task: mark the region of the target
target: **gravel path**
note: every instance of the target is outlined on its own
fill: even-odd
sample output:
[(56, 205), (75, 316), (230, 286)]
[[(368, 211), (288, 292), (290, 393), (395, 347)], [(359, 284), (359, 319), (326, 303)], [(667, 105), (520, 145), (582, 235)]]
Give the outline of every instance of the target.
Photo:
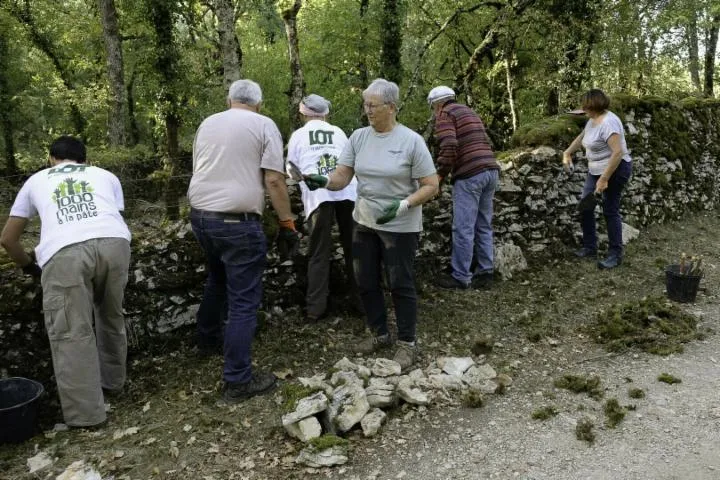
[[(549, 348), (540, 354), (547, 355), (552, 372), (518, 371), (515, 384), (504, 396), (492, 398), (484, 408), (440, 411), (430, 410), (423, 420), (409, 422), (398, 418), (390, 422), (381, 439), (354, 451), (352, 465), (332, 473), (333, 478), (368, 479), (511, 479), (680, 479), (707, 480), (720, 479), (720, 336), (712, 335), (705, 340), (687, 345), (684, 353), (665, 357), (643, 354), (606, 355), (602, 350), (564, 353)], [(551, 379), (564, 373), (599, 374), (605, 387), (605, 397), (601, 401), (555, 389)], [(616, 396), (621, 405), (637, 405), (614, 430), (604, 426), (603, 401)], [(592, 446), (575, 438), (575, 423), (582, 416), (593, 419), (597, 439)], [(694, 307), (694, 312), (702, 315), (702, 325), (720, 330), (720, 308), (716, 306)], [(544, 422), (531, 419), (532, 411), (543, 405), (554, 405), (560, 414)], [(656, 379), (663, 371), (679, 377), (683, 382), (671, 386)], [(628, 399), (630, 387), (644, 389), (645, 399)]]

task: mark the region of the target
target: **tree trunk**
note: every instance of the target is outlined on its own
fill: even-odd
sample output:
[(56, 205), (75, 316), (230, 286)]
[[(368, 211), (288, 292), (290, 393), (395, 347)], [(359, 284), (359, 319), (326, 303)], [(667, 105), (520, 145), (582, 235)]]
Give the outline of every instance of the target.
[(693, 10), (690, 14), (690, 20), (686, 30), (686, 40), (688, 44), (689, 63), (689, 67), (692, 83), (697, 93), (702, 92), (702, 86), (700, 81), (699, 68), (700, 64), (699, 60), (698, 45), (697, 11)]
[(720, 27), (720, 15), (716, 15), (712, 17), (712, 21), (706, 33), (705, 57), (704, 74), (704, 96), (709, 98), (714, 96), (714, 83), (715, 61), (718, 39), (718, 34)]
[(166, 156), (163, 163), (166, 175), (164, 190), (167, 217), (172, 220), (179, 218), (179, 206), (178, 199), (180, 194), (177, 176), (181, 169), (179, 164), (180, 160), (178, 138), (178, 132), (180, 125), (180, 116), (178, 112), (178, 102), (177, 85), (181, 81), (177, 67), (179, 58), (173, 27), (173, 12), (177, 9), (174, 0), (149, 0), (149, 12), (156, 36), (156, 52), (155, 67), (161, 79), (161, 90), (159, 94), (159, 99), (161, 106), (161, 117), (164, 118), (166, 137)]
[(8, 79), (9, 75), (9, 51), (7, 39), (7, 30), (3, 27), (0, 31), (0, 127), (3, 133), (5, 165), (4, 171), (6, 175), (15, 175), (18, 170), (15, 155), (14, 132), (13, 115), (14, 117), (14, 107)]
[(103, 28), (103, 33), (107, 56), (108, 77), (110, 85), (110, 90), (108, 124), (108, 138), (110, 145), (117, 146), (126, 145), (128, 136), (126, 127), (128, 116), (127, 92), (124, 83), (124, 69), (122, 47), (119, 30), (117, 13), (114, 0), (98, 0), (98, 5)]
[(128, 146), (134, 146), (138, 144), (140, 140), (139, 128), (134, 108), (135, 101), (134, 100), (134, 89), (136, 76), (136, 72), (134, 69), (131, 74), (126, 88), (128, 101), (129, 133)]
[(560, 110), (559, 93), (558, 88), (552, 85), (548, 94), (545, 106), (545, 116), (553, 116), (558, 114)]
[[(61, 79), (66, 89), (71, 92), (75, 91), (74, 83), (71, 79), (71, 69), (64, 65), (51, 38), (42, 32), (38, 27), (30, 10), (30, 2), (26, 0), (22, 8), (16, 3), (11, 3), (8, 10), (27, 30), (33, 44), (49, 58)], [(69, 104), (71, 121), (74, 127), (76, 134), (83, 138), (85, 137), (86, 120), (80, 111), (72, 95), (70, 95), (68, 100)]]
[[(360, 19), (359, 50), (360, 60), (358, 65), (359, 77), (358, 79), (360, 87), (364, 90), (369, 84), (369, 74), (367, 64), (367, 39), (368, 31), (366, 15), (369, 7), (369, 0), (361, 0), (359, 13)], [(359, 117), (363, 126), (368, 126), (367, 116), (365, 114), (363, 106), (364, 100), (360, 98), (358, 107), (359, 109)]]
[(288, 8), (280, 12), (284, 23), (288, 41), (288, 45), (291, 77), (291, 84), (288, 92), (289, 102), (289, 116), (293, 130), (301, 128), (303, 124), (298, 108), (302, 100), (305, 85), (299, 51), (299, 44), (297, 30), (297, 15), (302, 5), (302, 0), (295, 0), (293, 4)]
[(402, 65), (401, 50), (403, 38), (402, 33), (402, 17), (401, 12), (402, 4), (402, 0), (384, 0), (383, 5), (383, 13), (381, 29), (382, 35), (381, 70), (380, 75), (387, 80), (400, 84), (402, 80)]
[(515, 132), (518, 126), (517, 113), (515, 107), (515, 101), (514, 94), (513, 81), (510, 62), (510, 59), (506, 57), (504, 61), (505, 70), (506, 76), (506, 86), (508, 98), (508, 103), (511, 116), (512, 126), (512, 131)]
[(223, 62), (224, 82), (226, 89), (236, 80), (240, 79), (241, 75), (242, 57), (242, 52), (235, 30), (236, 21), (234, 3), (232, 0), (214, 0), (213, 4), (213, 8), (218, 21), (218, 27), (217, 27), (222, 54)]

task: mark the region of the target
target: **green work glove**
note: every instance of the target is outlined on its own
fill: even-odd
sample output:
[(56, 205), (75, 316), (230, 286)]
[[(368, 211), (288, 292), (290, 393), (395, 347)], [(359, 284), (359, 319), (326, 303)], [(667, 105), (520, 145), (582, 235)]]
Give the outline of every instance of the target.
[(309, 190), (313, 191), (319, 188), (325, 188), (328, 184), (329, 180), (327, 176), (316, 174), (311, 174), (309, 175), (303, 175), (303, 178)]
[(401, 200), (393, 200), (390, 205), (383, 210), (383, 215), (376, 219), (376, 224), (381, 225), (386, 224), (395, 218), (404, 215), (409, 209), (409, 205), (408, 200), (405, 199)]

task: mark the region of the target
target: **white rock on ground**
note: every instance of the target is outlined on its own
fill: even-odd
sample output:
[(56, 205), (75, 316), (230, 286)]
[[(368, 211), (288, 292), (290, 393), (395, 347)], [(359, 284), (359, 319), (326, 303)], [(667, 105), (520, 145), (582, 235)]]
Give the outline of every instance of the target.
[(485, 383), (486, 381), (496, 377), (497, 375), (496, 371), (489, 365), (484, 364), (477, 366), (473, 366), (465, 372), (461, 378), (466, 383), (471, 386), (479, 385)]
[(396, 401), (395, 390), (395, 386), (386, 382), (372, 382), (377, 378), (372, 378), (369, 385), (365, 390), (368, 402), (371, 407), (375, 407), (384, 408), (392, 406)]
[(345, 464), (348, 460), (346, 447), (335, 446), (325, 450), (317, 452), (311, 447), (306, 448), (301, 451), (296, 460), (297, 463), (301, 463), (307, 466), (314, 468)]
[(401, 371), (401, 365), (393, 360), (382, 358), (377, 358), (371, 369), (373, 375), (380, 377), (387, 377), (396, 375), (400, 375)]
[(69, 465), (66, 470), (56, 477), (56, 480), (103, 480), (100, 474), (90, 466), (86, 465), (82, 459)]
[(303, 442), (306, 442), (314, 438), (320, 437), (322, 433), (322, 429), (320, 423), (316, 417), (312, 416), (304, 419), (294, 424), (284, 425), (285, 429), (289, 435)]
[(341, 371), (343, 370), (348, 371), (357, 371), (359, 366), (348, 359), (347, 357), (343, 357), (342, 359), (335, 363), (334, 368)]
[(328, 396), (332, 391), (332, 387), (325, 381), (326, 375), (323, 373), (316, 375), (312, 377), (299, 377), (298, 379), (299, 383), (305, 387), (315, 390), (320, 390), (324, 391)]
[(361, 426), (365, 437), (370, 437), (376, 435), (388, 416), (383, 411), (378, 408), (374, 408), (369, 412), (365, 415), (361, 421)]
[(363, 382), (354, 371), (338, 371), (333, 374), (330, 381), (332, 385), (336, 387), (342, 385), (346, 384), (363, 385)]
[(468, 369), (475, 364), (474, 360), (469, 357), (440, 357), (437, 361), (438, 365), (443, 371), (449, 375), (461, 376)]
[(349, 430), (363, 418), (370, 408), (365, 392), (361, 385), (353, 384), (346, 384), (337, 388), (333, 394), (332, 400), (330, 404), (330, 418), (340, 432), (344, 432)]
[(428, 384), (432, 389), (463, 390), (466, 386), (460, 376), (452, 375), (441, 374), (439, 375), (430, 375)]
[(641, 231), (623, 222), (622, 225), (622, 244), (627, 245), (631, 241), (639, 237)]
[(27, 465), (29, 469), (29, 473), (33, 473), (52, 465), (53, 460), (46, 451), (41, 451), (32, 457), (27, 459)]
[(520, 247), (510, 243), (505, 243), (495, 248), (494, 255), (494, 261), (495, 269), (504, 280), (512, 278), (513, 273), (525, 270), (528, 268), (526, 259), (525, 258)]
[(318, 392), (308, 397), (306, 397), (298, 401), (295, 411), (282, 416), (282, 422), (283, 426), (293, 424), (303, 419), (314, 415), (327, 409), (328, 407), (328, 399), (323, 392)]
[(427, 394), (414, 386), (410, 381), (403, 381), (398, 384), (397, 390), (398, 396), (408, 403), (418, 405), (426, 405), (430, 402)]

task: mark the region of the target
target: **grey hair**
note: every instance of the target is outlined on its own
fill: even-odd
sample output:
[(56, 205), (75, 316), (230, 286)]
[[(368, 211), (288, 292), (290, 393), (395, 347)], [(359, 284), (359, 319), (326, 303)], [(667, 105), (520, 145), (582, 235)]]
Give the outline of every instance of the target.
[(228, 97), (230, 101), (245, 104), (251, 106), (256, 106), (262, 102), (262, 91), (258, 83), (247, 79), (241, 79), (233, 82), (229, 88)]
[(400, 100), (399, 89), (398, 85), (396, 83), (380, 78), (379, 78), (372, 81), (368, 87), (363, 91), (362, 96), (364, 98), (370, 95), (376, 95), (381, 97), (384, 103), (398, 105)]

